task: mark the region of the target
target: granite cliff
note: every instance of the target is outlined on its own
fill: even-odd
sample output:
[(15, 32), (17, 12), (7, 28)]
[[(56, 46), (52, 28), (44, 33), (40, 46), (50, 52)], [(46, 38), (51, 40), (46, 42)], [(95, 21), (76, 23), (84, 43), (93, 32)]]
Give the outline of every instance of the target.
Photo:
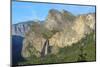
[[(95, 31), (95, 13), (82, 14), (82, 15), (75, 16), (71, 13), (65, 10), (60, 11), (53, 9), (52, 8), (49, 12), (47, 17), (43, 23), (39, 23), (38, 21), (33, 23), (29, 26), (29, 31), (25, 32), (24, 28), (25, 29), (23, 25), (17, 25), (22, 27), (20, 28), (24, 30), (23, 31), (17, 28), (16, 30), (18, 31), (17, 33), (19, 34), (20, 32), (24, 32), (24, 38), (22, 50), (22, 55), (25, 59), (26, 58), (30, 57), (34, 55), (38, 57), (43, 57), (47, 55), (48, 54), (55, 54), (59, 52), (59, 48), (62, 48), (66, 46), (70, 46), (75, 43), (76, 43), (81, 40), (81, 39), (85, 37), (86, 34), (90, 34), (90, 33)], [(26, 24), (27, 30), (28, 28)], [(17, 27), (13, 28), (14, 29)], [(16, 34), (15, 32), (14, 34)]]

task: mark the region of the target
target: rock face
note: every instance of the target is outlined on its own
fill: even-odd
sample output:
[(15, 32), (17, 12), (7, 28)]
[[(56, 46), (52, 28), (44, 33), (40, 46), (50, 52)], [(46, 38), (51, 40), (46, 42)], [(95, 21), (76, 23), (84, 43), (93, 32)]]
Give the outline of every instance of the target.
[(12, 27), (12, 35), (20, 36), (24, 37), (26, 32), (28, 32), (29, 28), (30, 30), (30, 25), (34, 22), (32, 21), (28, 21), (26, 22), (19, 23), (17, 24), (13, 24)]
[[(78, 17), (73, 21), (72, 26), (70, 23), (69, 27), (64, 27), (65, 29), (63, 31), (59, 32), (52, 36), (52, 38), (50, 38), (50, 45), (53, 45), (51, 46), (55, 45), (59, 47), (63, 47), (72, 45), (74, 43), (78, 42), (81, 38), (85, 37), (85, 34), (88, 34), (94, 30), (95, 30), (95, 16), (94, 16), (91, 14), (87, 15), (83, 16), (83, 15)], [(90, 20), (88, 17), (89, 15), (91, 18)]]
[[(59, 48), (65, 47), (66, 46), (70, 46), (74, 43), (78, 42), (80, 40), (84, 37), (85, 37), (85, 35), (90, 33), (95, 30), (95, 13), (88, 14), (78, 15), (80, 16), (75, 16), (69, 12), (64, 10), (60, 12), (54, 9), (51, 9), (49, 12), (49, 13), (45, 21), (44, 20), (44, 24), (38, 24), (34, 26), (34, 23), (32, 27), (31, 25), (30, 31), (25, 35), (25, 38), (23, 42), (22, 56), (25, 58), (26, 58), (30, 57), (34, 55), (38, 57), (44, 56), (48, 54), (48, 53), (55, 54), (59, 52)], [(50, 37), (46, 37), (49, 35), (50, 35)], [(47, 31), (50, 31), (48, 34)], [(44, 32), (45, 34), (43, 34)], [(43, 36), (45, 35), (45, 37)]]
[(40, 55), (41, 57), (40, 53), (41, 55), (41, 51), (44, 45), (43, 45), (46, 40), (47, 39), (44, 39), (41, 35), (39, 36), (34, 33), (35, 32), (30, 32), (32, 33), (27, 36), (29, 37), (26, 36), (23, 43), (24, 47), (23, 45), (22, 53), (23, 57), (29, 57), (33, 55), (35, 55), (39, 57)]
[(56, 29), (59, 30), (65, 29), (65, 27), (69, 28), (72, 24), (72, 23), (75, 18), (76, 17), (69, 12), (64, 10), (61, 12), (58, 11), (54, 9), (51, 9), (49, 12), (48, 16), (45, 21), (45, 27), (50, 30)]

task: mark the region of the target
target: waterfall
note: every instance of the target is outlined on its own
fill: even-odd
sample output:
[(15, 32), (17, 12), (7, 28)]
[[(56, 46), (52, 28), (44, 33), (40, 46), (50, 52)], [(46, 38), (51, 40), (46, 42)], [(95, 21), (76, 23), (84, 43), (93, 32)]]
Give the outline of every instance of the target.
[(41, 57), (43, 57), (49, 53), (50, 51), (49, 41), (48, 38), (45, 42), (41, 52)]

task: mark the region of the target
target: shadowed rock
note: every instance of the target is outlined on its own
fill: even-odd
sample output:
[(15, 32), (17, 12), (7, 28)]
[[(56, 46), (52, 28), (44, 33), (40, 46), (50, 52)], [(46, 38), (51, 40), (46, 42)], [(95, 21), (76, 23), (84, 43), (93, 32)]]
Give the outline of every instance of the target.
[(22, 45), (23, 39), (23, 37), (19, 36), (12, 36), (12, 63), (13, 65), (17, 65), (18, 63), (19, 62), (23, 60), (24, 60), (22, 56), (21, 55), (22, 48), (23, 44)]

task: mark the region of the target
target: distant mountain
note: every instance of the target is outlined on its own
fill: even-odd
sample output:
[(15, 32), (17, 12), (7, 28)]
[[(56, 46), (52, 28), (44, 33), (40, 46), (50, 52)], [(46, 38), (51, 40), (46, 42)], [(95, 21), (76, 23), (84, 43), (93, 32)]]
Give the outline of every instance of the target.
[(20, 36), (24, 37), (25, 33), (29, 31), (27, 30), (29, 30), (31, 25), (32, 25), (34, 21), (25, 21), (27, 22), (23, 22), (15, 24), (12, 25), (12, 35)]
[(15, 24), (12, 25), (12, 35), (20, 36), (24, 37), (26, 33), (30, 30), (31, 25), (34, 25), (35, 22), (41, 23), (42, 25), (43, 21), (33, 20), (35, 21), (30, 21), (22, 22)]

